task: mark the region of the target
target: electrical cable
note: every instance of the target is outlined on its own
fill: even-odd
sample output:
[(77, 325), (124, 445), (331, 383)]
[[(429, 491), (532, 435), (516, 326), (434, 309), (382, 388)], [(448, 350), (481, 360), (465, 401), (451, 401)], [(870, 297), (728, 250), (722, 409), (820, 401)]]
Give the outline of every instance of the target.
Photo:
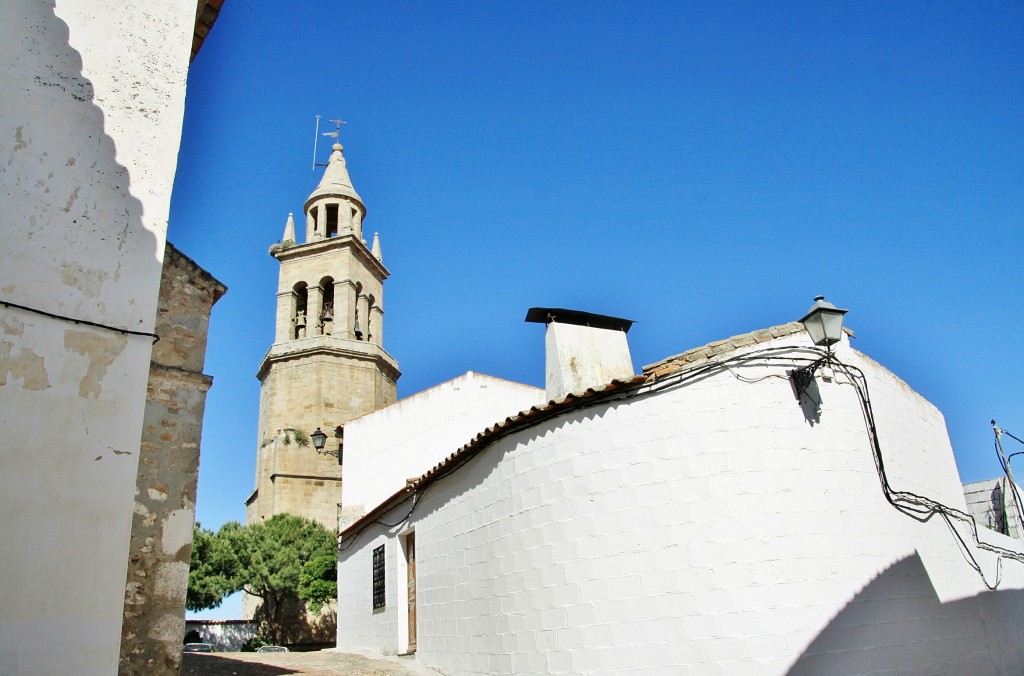
[[(892, 487), (887, 476), (874, 418), (866, 376), (862, 370), (833, 358), (830, 362), (837, 366), (846, 374), (859, 397), (881, 482), (884, 496), (896, 509), (922, 522), (926, 521), (936, 514), (940, 514), (954, 533), (970, 566), (977, 571), (988, 590), (996, 590), (1001, 580), (1001, 558), (1006, 558), (1024, 563), (1024, 554), (1007, 548), (981, 542), (975, 518), (963, 511), (910, 491), (896, 491)], [(982, 570), (980, 564), (967, 545), (962, 536), (952, 523), (951, 518), (960, 521), (969, 527), (972, 538), (976, 547), (996, 554), (998, 558), (995, 583), (989, 583)]]
[[(857, 394), (865, 421), (866, 429), (883, 492), (888, 502), (899, 511), (921, 522), (927, 521), (936, 514), (940, 514), (954, 533), (970, 566), (977, 572), (988, 589), (994, 590), (1001, 581), (1001, 561), (1003, 557), (1024, 563), (1024, 555), (1016, 551), (982, 542), (979, 536), (976, 522), (972, 516), (960, 510), (912, 492), (894, 490), (889, 481), (875, 423), (866, 376), (862, 370), (855, 366), (845, 364), (829, 353), (818, 349), (782, 346), (775, 348), (767, 348), (704, 364), (697, 368), (682, 374), (667, 385), (669, 387), (684, 384), (717, 367), (731, 371), (726, 365), (730, 363), (752, 361), (779, 361), (821, 363), (827, 359), (830, 364), (838, 366), (846, 375)], [(989, 583), (977, 560), (950, 519), (962, 521), (969, 527), (973, 541), (978, 548), (998, 554), (995, 583)], [(794, 351), (812, 352), (820, 356), (812, 360), (791, 356), (781, 357), (771, 353)]]
[[(1009, 461), (1015, 456), (1024, 452), (1018, 452), (1005, 456), (1000, 439), (1000, 435), (1005, 435), (1023, 444), (1022, 440), (997, 426), (995, 420), (991, 420), (995, 436), (994, 445), (997, 457), (1011, 491), (1018, 517), (1018, 522), (1024, 528), (1024, 505), (1016, 483), (1013, 479)], [(1007, 534), (1009, 533), (1009, 520), (1004, 506), (1003, 516)]]
[(12, 307), (43, 316), (51, 318), (104, 329), (129, 335), (133, 335), (144, 336), (153, 338), (153, 345), (160, 340), (159, 336), (155, 333), (131, 330), (104, 324), (57, 314), (42, 310), (14, 303), (0, 299), (0, 305), (7, 307)]
[[(1009, 432), (1005, 430), (1001, 429), (1001, 432), (1006, 435), (1024, 445), (1024, 440), (1017, 437)], [(1011, 454), (1011, 456), (1020, 454), (1024, 452), (1019, 452), (1017, 453)]]
[[(731, 370), (730, 365), (742, 366), (750, 362), (784, 362), (788, 365), (813, 368), (824, 363), (837, 367), (848, 378), (846, 384), (852, 386), (857, 394), (883, 495), (895, 509), (924, 524), (938, 513), (953, 533), (960, 549), (970, 567), (977, 572), (986, 588), (994, 591), (1002, 580), (1002, 558), (1024, 563), (1024, 554), (1007, 548), (981, 542), (975, 518), (963, 511), (910, 491), (896, 491), (890, 484), (875, 422), (866, 375), (860, 368), (840, 361), (831, 352), (800, 346), (777, 346), (752, 351), (720, 359), (711, 358), (689, 369), (678, 371), (663, 380), (647, 381), (583, 399), (575, 406), (554, 409), (531, 421), (532, 426), (570, 411), (588, 408), (638, 396), (643, 396), (683, 386), (717, 371), (725, 370), (743, 382), (759, 382), (772, 376), (755, 379), (743, 378)], [(954, 524), (954, 519), (968, 526), (974, 546), (997, 555), (995, 581), (990, 583), (964, 537)], [(417, 498), (428, 486), (413, 491), (414, 504), (399, 522), (389, 524), (378, 519), (368, 523), (347, 539), (349, 546), (338, 550), (346, 550), (369, 525), (378, 524), (393, 528), (409, 519), (421, 500)], [(502, 434), (441, 473), (431, 478), (431, 483), (460, 469), (486, 447), (506, 435)], [(797, 356), (792, 353), (810, 353), (814, 358)]]

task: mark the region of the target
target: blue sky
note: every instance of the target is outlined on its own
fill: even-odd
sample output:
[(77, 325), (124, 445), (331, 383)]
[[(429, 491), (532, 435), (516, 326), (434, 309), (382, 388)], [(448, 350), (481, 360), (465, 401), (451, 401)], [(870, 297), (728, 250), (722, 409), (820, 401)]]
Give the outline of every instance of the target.
[[(320, 178), (311, 170), (314, 116), (340, 117), (349, 173), (367, 208), (366, 231), (380, 233), (385, 264), (393, 274), (385, 287), (384, 344), (401, 365), (400, 397), (471, 370), (543, 386), (543, 328), (522, 321), (529, 306), (567, 307), (634, 319), (630, 342), (636, 368), (706, 342), (800, 318), (818, 292), (849, 311), (846, 323), (858, 333), (854, 346), (888, 367), (943, 411), (964, 481), (997, 476), (989, 419), (1024, 437), (1019, 338), (1024, 332), (1019, 268), (1024, 246), (1024, 16), (1018, 3), (431, 2), (330, 3), (229, 0), (190, 72), (184, 132), (172, 204), (168, 239), (230, 287), (214, 310), (206, 370), (216, 378), (207, 403), (197, 515), (206, 528), (244, 518), (244, 501), (254, 485), (259, 362), (272, 341), (277, 264), (266, 252)], [(238, 616), (228, 605), (217, 616)], [(321, 141), (318, 161), (330, 153)]]

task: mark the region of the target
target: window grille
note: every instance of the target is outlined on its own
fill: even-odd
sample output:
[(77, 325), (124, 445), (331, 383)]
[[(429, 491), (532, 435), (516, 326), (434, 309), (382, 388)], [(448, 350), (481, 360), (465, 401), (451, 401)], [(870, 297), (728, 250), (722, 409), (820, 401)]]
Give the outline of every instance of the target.
[(372, 572), (373, 588), (373, 609), (385, 607), (385, 583), (384, 545), (381, 545), (373, 550), (373, 568)]

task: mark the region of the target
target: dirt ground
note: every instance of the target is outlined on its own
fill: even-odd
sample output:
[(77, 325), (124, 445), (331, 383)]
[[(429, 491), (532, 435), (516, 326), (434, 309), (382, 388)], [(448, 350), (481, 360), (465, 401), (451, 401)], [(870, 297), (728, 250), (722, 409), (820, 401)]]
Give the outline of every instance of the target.
[(372, 658), (329, 650), (311, 652), (273, 653), (187, 653), (183, 655), (182, 676), (275, 676), (289, 674), (309, 676), (333, 676), (341, 674), (349, 676), (423, 676), (437, 673), (424, 667), (411, 658)]

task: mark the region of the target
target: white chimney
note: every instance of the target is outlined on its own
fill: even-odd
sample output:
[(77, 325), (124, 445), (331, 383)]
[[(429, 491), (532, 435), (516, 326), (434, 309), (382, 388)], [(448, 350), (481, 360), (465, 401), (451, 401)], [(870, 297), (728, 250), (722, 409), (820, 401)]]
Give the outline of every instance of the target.
[(562, 399), (568, 394), (606, 385), (615, 379), (628, 379), (635, 376), (626, 335), (633, 321), (579, 311), (554, 308), (530, 308), (525, 321), (546, 324), (546, 396), (549, 401)]

